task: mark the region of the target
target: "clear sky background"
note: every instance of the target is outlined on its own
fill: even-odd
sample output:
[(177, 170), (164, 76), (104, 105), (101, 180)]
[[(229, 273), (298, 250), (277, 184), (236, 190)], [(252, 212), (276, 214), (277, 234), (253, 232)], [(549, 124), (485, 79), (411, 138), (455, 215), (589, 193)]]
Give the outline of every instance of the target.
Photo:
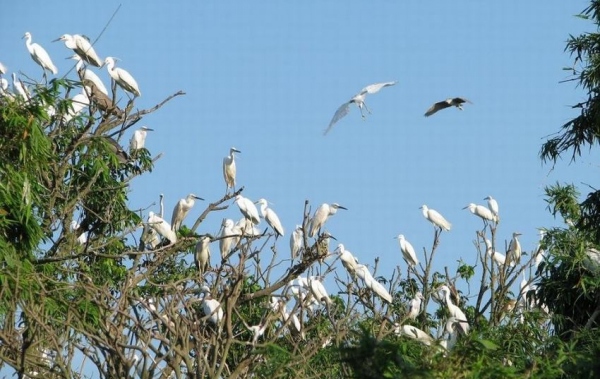
[[(569, 106), (582, 100), (584, 95), (573, 83), (558, 84), (568, 76), (562, 68), (573, 63), (564, 49), (567, 36), (591, 29), (591, 23), (572, 17), (588, 6), (588, 1), (505, 2), (349, 1), (340, 2), (224, 1), (135, 2), (110, 0), (99, 2), (65, 2), (13, 1), (3, 6), (0, 40), (0, 59), (11, 72), (22, 72), (41, 79), (41, 69), (32, 61), (21, 37), (28, 31), (49, 53), (63, 76), (75, 62), (64, 59), (73, 54), (60, 42), (50, 42), (63, 34), (84, 34), (95, 40), (121, 2), (121, 8), (95, 46), (98, 55), (119, 57), (117, 64), (135, 76), (142, 94), (136, 104), (139, 108), (150, 108), (178, 90), (187, 92), (144, 120), (143, 124), (154, 129), (146, 141), (152, 153), (165, 152), (154, 171), (131, 183), (131, 208), (146, 208), (164, 192), (168, 218), (176, 201), (192, 192), (213, 202), (225, 193), (221, 162), (231, 146), (239, 148), (237, 181), (249, 199), (267, 198), (285, 226), (286, 236), (277, 243), (287, 258), (289, 234), (302, 219), (305, 198), (314, 208), (324, 202), (337, 202), (349, 208), (330, 219), (326, 228), (365, 264), (380, 256), (381, 274), (388, 277), (396, 264), (405, 267), (395, 236), (402, 232), (418, 251), (431, 246), (433, 229), (418, 209), (423, 203), (445, 215), (454, 228), (443, 236), (435, 268), (455, 270), (457, 259), (474, 262), (475, 252), (472, 242), (482, 222), (463, 208), (470, 202), (485, 204), (483, 198), (491, 194), (500, 204), (499, 246), (510, 240), (513, 231), (522, 232), (522, 247), (529, 252), (537, 245), (537, 228), (563, 224), (546, 210), (543, 187), (558, 182), (589, 183), (598, 173), (597, 154), (586, 155), (574, 166), (563, 160), (553, 169), (539, 160), (539, 150), (545, 138), (578, 113)], [(372, 112), (363, 122), (356, 106), (325, 138), (322, 134), (337, 108), (368, 84), (396, 79), (399, 83), (365, 99)], [(460, 95), (473, 101), (462, 111), (448, 109), (426, 119), (422, 114), (433, 102)], [(241, 215), (234, 204), (228, 210), (210, 215), (197, 232), (217, 233), (223, 216), (237, 220)], [(199, 202), (185, 221), (189, 226), (204, 208)], [(108, 84), (107, 69), (92, 69)], [(213, 245), (213, 263), (219, 248)], [(131, 130), (122, 142), (127, 146)]]

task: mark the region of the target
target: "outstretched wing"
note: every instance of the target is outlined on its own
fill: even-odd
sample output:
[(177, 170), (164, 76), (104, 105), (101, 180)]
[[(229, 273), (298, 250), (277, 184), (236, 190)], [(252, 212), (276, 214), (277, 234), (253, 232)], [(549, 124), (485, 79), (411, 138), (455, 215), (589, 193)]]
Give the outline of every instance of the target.
[(336, 123), (342, 118), (348, 114), (350, 109), (350, 105), (351, 101), (348, 101), (340, 106), (335, 113), (329, 125), (325, 131), (324, 130), (324, 135), (326, 135), (331, 129), (334, 125)]
[(376, 93), (382, 89), (382, 88), (395, 85), (398, 81), (392, 81), (390, 82), (385, 82), (373, 84), (367, 86), (362, 89), (360, 93), (362, 94), (366, 93), (368, 94), (372, 94)]
[(472, 104), (472, 102), (465, 98), (460, 97), (456, 97), (452, 99), (452, 102), (458, 104), (468, 103)]
[(432, 115), (440, 110), (444, 109), (450, 106), (446, 101), (441, 101), (434, 104), (428, 109), (424, 115), (425, 116), (427, 117)]

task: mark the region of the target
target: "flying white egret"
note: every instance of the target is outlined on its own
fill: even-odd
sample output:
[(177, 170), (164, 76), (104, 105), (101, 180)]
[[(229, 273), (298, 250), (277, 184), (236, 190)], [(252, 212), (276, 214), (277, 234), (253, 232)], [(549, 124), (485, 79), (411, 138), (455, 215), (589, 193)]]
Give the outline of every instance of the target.
[(290, 246), (291, 256), (292, 260), (296, 259), (298, 256), (302, 248), (303, 240), (303, 235), (302, 226), (300, 225), (296, 225), (296, 227), (292, 233), (290, 237)]
[(438, 227), (442, 230), (450, 231), (452, 224), (447, 221), (441, 214), (434, 210), (427, 207), (427, 205), (422, 205), (420, 208), (424, 217), (431, 222), (434, 226)]
[(468, 334), (469, 329), (469, 325), (466, 316), (462, 310), (451, 301), (450, 295), (451, 293), (449, 287), (444, 285), (439, 288), (439, 291), (443, 292), (445, 296), (445, 301), (451, 317), (455, 317), (460, 328), (464, 334)]
[(87, 79), (93, 82), (100, 91), (106, 95), (108, 95), (108, 91), (103, 83), (99, 77), (92, 71), (85, 68), (82, 61), (80, 56), (76, 54), (68, 58), (76, 60), (76, 71), (80, 74), (82, 81)]
[(154, 129), (149, 128), (146, 126), (142, 126), (140, 129), (136, 130), (130, 140), (130, 153), (134, 151), (134, 150), (138, 150), (144, 148), (147, 134), (148, 131), (153, 131)]
[(85, 89), (86, 88), (82, 88), (81, 92), (74, 96), (71, 100), (69, 108), (67, 112), (64, 116), (63, 119), (66, 124), (68, 122), (79, 115), (85, 108), (89, 106), (90, 101)]
[(426, 111), (425, 116), (427, 117), (432, 115), (440, 110), (453, 106), (454, 106), (460, 110), (463, 110), (462, 105), (465, 103), (471, 103), (470, 101), (464, 98), (458, 97), (453, 98), (449, 98), (445, 100), (435, 103)]
[(398, 335), (403, 335), (414, 339), (428, 346), (430, 346), (434, 341), (432, 337), (428, 334), (422, 330), (411, 325), (403, 325), (400, 327), (396, 325), (395, 332)]
[(323, 226), (330, 216), (335, 215), (338, 209), (342, 209), (346, 210), (348, 209), (336, 203), (328, 204), (324, 203), (316, 210), (310, 224), (309, 231), (309, 237), (313, 237)]
[(324, 133), (325, 136), (338, 121), (349, 113), (351, 103), (355, 103), (357, 105), (361, 113), (361, 116), (364, 120), (363, 106), (367, 112), (371, 113), (365, 102), (366, 94), (373, 94), (379, 92), (382, 88), (395, 85), (398, 81), (393, 81), (391, 82), (387, 82), (372, 84), (365, 87), (357, 94), (348, 101), (343, 104), (338, 108)]
[(210, 290), (210, 288), (206, 286), (202, 286), (201, 291), (204, 295), (201, 305), (203, 312), (205, 316), (209, 316), (208, 319), (212, 324), (218, 325), (223, 320), (224, 314), (223, 310), (219, 302), (215, 299), (213, 299)]
[(39, 65), (43, 68), (45, 78), (46, 74), (46, 70), (51, 71), (55, 76), (59, 71), (53, 63), (45, 49), (36, 43), (32, 43), (32, 37), (30, 33), (26, 32), (23, 37), (26, 39), (26, 46), (33, 60)]
[(339, 244), (334, 252), (340, 255), (340, 259), (344, 267), (350, 274), (352, 276), (356, 275), (356, 270), (358, 263), (357, 259), (350, 251), (346, 250), (343, 244)]
[(90, 42), (87, 38), (81, 35), (75, 34), (73, 35), (65, 34), (52, 42), (60, 41), (64, 41), (66, 47), (73, 50), (82, 60), (97, 67), (102, 67), (102, 60), (98, 56)]
[(219, 246), (221, 254), (222, 259), (226, 258), (230, 252), (237, 244), (237, 243), (232, 236), (236, 234), (234, 230), (234, 224), (233, 220), (229, 219), (224, 219), (222, 223), (221, 230), (219, 242)]
[(12, 82), (13, 90), (16, 95), (21, 96), (24, 100), (28, 100), (30, 99), (30, 95), (28, 90), (21, 80), (17, 78), (16, 73), (12, 73)]
[(521, 246), (519, 240), (518, 241), (518, 236), (522, 235), (522, 234), (518, 232), (514, 232), (512, 236), (506, 258), (509, 262), (513, 263), (517, 263), (520, 259), (522, 252)]
[(175, 231), (179, 230), (183, 221), (195, 203), (195, 200), (205, 200), (192, 193), (190, 193), (186, 198), (180, 199), (174, 208), (172, 215), (171, 224), (172, 230)]
[(195, 262), (198, 269), (200, 273), (204, 273), (210, 266), (210, 251), (209, 246), (211, 241), (210, 237), (205, 235), (201, 237), (199, 241), (195, 247)]
[(331, 305), (332, 302), (326, 290), (319, 277), (315, 276), (310, 276), (307, 280), (308, 287), (313, 296), (320, 302), (324, 302)]
[(495, 221), (495, 218), (491, 210), (482, 205), (477, 205), (473, 203), (469, 203), (468, 205), (463, 208), (464, 209), (469, 209), (470, 212), (475, 215), (481, 218), (484, 222), (487, 221)]
[(407, 307), (407, 318), (414, 320), (418, 315), (421, 311), (421, 303), (422, 305), (423, 296), (421, 292), (417, 292), (414, 297), (409, 303)]
[(399, 241), (400, 247), (403, 257), (407, 264), (414, 267), (419, 264), (414, 247), (406, 240), (404, 235), (400, 234), (395, 238)]
[(133, 77), (126, 71), (118, 67), (115, 68), (115, 58), (111, 57), (107, 57), (105, 60), (105, 64), (110, 75), (113, 80), (122, 88), (126, 91), (131, 93), (135, 96), (142, 96), (140, 91), (137, 83)]
[(488, 207), (492, 214), (493, 214), (495, 222), (499, 222), (499, 209), (497, 201), (491, 196), (488, 196), (483, 199), (487, 201)]
[(237, 204), (240, 211), (243, 214), (245, 218), (249, 220), (256, 225), (260, 224), (260, 219), (257, 208), (252, 201), (246, 198), (240, 194), (235, 197), (235, 203)]
[(162, 236), (168, 239), (173, 245), (177, 240), (177, 236), (175, 232), (171, 229), (171, 225), (162, 218), (151, 211), (149, 213), (147, 222), (152, 228)]
[(257, 201), (260, 206), (262, 216), (266, 221), (269, 226), (275, 231), (276, 237), (280, 236), (284, 236), (284, 230), (278, 217), (276, 213), (270, 208), (268, 208), (268, 203), (266, 199), (262, 198)]
[(384, 286), (375, 279), (372, 275), (369, 270), (365, 265), (361, 264), (357, 264), (355, 269), (356, 273), (362, 280), (365, 286), (370, 289), (381, 298), (389, 303), (392, 303), (392, 297)]
[(230, 147), (229, 155), (223, 158), (223, 171), (224, 179), (226, 183), (226, 193), (230, 187), (235, 191), (236, 170), (235, 155), (234, 153), (240, 153), (242, 152), (234, 147)]

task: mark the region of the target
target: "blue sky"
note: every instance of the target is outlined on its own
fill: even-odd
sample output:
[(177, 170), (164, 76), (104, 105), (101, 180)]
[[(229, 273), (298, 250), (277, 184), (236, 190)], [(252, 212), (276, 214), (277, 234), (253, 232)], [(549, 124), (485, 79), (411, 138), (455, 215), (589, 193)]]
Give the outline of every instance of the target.
[[(220, 1), (125, 2), (95, 46), (99, 55), (120, 57), (118, 64), (137, 78), (142, 94), (136, 106), (148, 109), (179, 89), (187, 92), (144, 120), (144, 124), (156, 130), (147, 138), (147, 147), (154, 153), (165, 152), (152, 173), (131, 183), (131, 208), (147, 207), (164, 192), (168, 216), (176, 201), (191, 192), (214, 202), (225, 193), (221, 162), (231, 146), (239, 148), (237, 181), (250, 199), (268, 198), (286, 228), (286, 237), (277, 242), (287, 258), (289, 232), (301, 221), (305, 198), (314, 208), (324, 202), (337, 202), (347, 207), (328, 222), (328, 230), (364, 263), (380, 256), (383, 276), (398, 264), (405, 268), (395, 236), (402, 232), (418, 251), (431, 245), (433, 229), (418, 209), (423, 203), (445, 215), (454, 228), (443, 236), (435, 267), (453, 269), (459, 257), (474, 263), (475, 251), (471, 242), (482, 222), (462, 208), (470, 202), (485, 204), (483, 198), (491, 194), (500, 204), (499, 246), (518, 230), (525, 252), (537, 245), (537, 228), (559, 225), (546, 210), (542, 188), (557, 181), (579, 184), (598, 172), (593, 153), (585, 156), (575, 165), (560, 161), (554, 171), (537, 157), (543, 140), (576, 114), (570, 107), (584, 96), (573, 84), (559, 84), (573, 60), (563, 51), (567, 37), (590, 29), (590, 23), (572, 16), (587, 7), (588, 1), (546, 1), (541, 9), (537, 3), (354, 1), (338, 2)], [(41, 79), (41, 69), (31, 60), (21, 37), (27, 31), (48, 51), (63, 76), (72, 67), (71, 54), (62, 42), (50, 43), (63, 34), (85, 34), (95, 40), (120, 3), (111, 0), (100, 2), (13, 2), (4, 5), (0, 39), (0, 59), (12, 73), (20, 71)], [(398, 84), (366, 98), (372, 113), (363, 122), (356, 107), (325, 137), (321, 135), (337, 108), (368, 84), (398, 79)], [(473, 101), (461, 112), (451, 108), (426, 119), (422, 114), (433, 102), (460, 95)], [(222, 217), (240, 219), (236, 206), (210, 216), (197, 231), (217, 233)], [(187, 218), (188, 226), (204, 210), (199, 202)], [(110, 80), (105, 68), (94, 70), (107, 84)]]

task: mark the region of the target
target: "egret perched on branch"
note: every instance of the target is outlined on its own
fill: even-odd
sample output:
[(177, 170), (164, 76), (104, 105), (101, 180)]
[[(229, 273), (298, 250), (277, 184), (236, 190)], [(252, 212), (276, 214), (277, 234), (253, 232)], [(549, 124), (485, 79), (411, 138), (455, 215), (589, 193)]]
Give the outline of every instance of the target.
[(369, 270), (365, 265), (361, 264), (357, 264), (355, 269), (357, 274), (362, 280), (365, 286), (370, 289), (376, 294), (388, 303), (392, 303), (392, 297), (382, 284), (377, 281), (372, 275)]
[(26, 87), (21, 80), (17, 78), (16, 73), (12, 73), (12, 81), (13, 89), (14, 93), (20, 96), (25, 100), (29, 100), (30, 96), (29, 92)]
[(407, 307), (407, 318), (414, 320), (418, 315), (421, 311), (421, 306), (423, 298), (423, 296), (421, 292), (417, 292), (414, 297), (409, 303)]
[(542, 243), (545, 236), (546, 232), (544, 229), (540, 229), (539, 232), (539, 240), (538, 245), (535, 252), (534, 258), (534, 262), (537, 268), (542, 261), (543, 261), (545, 256), (545, 252), (542, 246)]
[(518, 262), (520, 259), (522, 252), (521, 246), (519, 240), (518, 241), (518, 236), (522, 235), (522, 234), (518, 232), (514, 232), (512, 236), (512, 240), (510, 242), (509, 247), (506, 258), (509, 262), (514, 263)]
[[(81, 245), (85, 245), (86, 244), (88, 239), (88, 235), (86, 231), (82, 233), (81, 232), (77, 238), (77, 242)], [(73, 232), (77, 232), (79, 230), (80, 226), (80, 225), (77, 221), (73, 220), (72, 220), (70, 225), (71, 229)]]
[(336, 203), (328, 204), (324, 203), (316, 210), (314, 215), (311, 221), (309, 229), (309, 237), (313, 237), (317, 231), (321, 229), (330, 216), (334, 215), (338, 209), (342, 209), (346, 210), (348, 209)]
[(0, 63), (0, 76), (3, 75), (5, 75), (7, 73), (7, 69), (5, 65), (1, 62)]
[(199, 241), (195, 247), (195, 257), (194, 255), (196, 265), (198, 269), (201, 274), (205, 272), (210, 266), (210, 251), (209, 247), (211, 240), (210, 236), (206, 235), (201, 237)]
[(404, 335), (410, 338), (412, 338), (428, 346), (430, 346), (434, 341), (432, 337), (428, 334), (422, 330), (415, 327), (411, 325), (404, 325), (400, 327), (396, 325), (395, 332), (398, 335)]
[(244, 216), (247, 219), (256, 225), (260, 224), (260, 220), (257, 208), (252, 201), (246, 198), (241, 195), (237, 195), (235, 198), (235, 202), (238, 206), (240, 211)]
[[(140, 238), (140, 245), (139, 250), (143, 251), (146, 245), (150, 245), (150, 248), (153, 249), (160, 244), (160, 237), (156, 230), (148, 224), (144, 224), (143, 230), (142, 234)], [(159, 217), (163, 218), (164, 212), (164, 196), (161, 192), (159, 202), (160, 206), (160, 210)]]
[(413, 246), (405, 239), (404, 235), (400, 234), (396, 238), (398, 239), (401, 251), (404, 259), (408, 265), (413, 266), (417, 266), (419, 262), (417, 258), (416, 253)]
[(84, 109), (84, 108), (89, 106), (90, 101), (86, 92), (85, 88), (82, 88), (81, 92), (76, 95), (71, 99), (71, 103), (69, 104), (69, 108), (67, 112), (64, 116), (63, 119), (65, 123), (69, 122), (72, 119), (78, 116)]
[(427, 207), (427, 205), (423, 205), (419, 208), (422, 209), (423, 216), (428, 220), (435, 226), (443, 230), (449, 231), (452, 225), (439, 213), (436, 211)]
[(231, 236), (236, 234), (234, 230), (234, 224), (233, 220), (229, 219), (224, 219), (221, 226), (221, 232), (219, 236), (220, 237), (219, 242), (219, 246), (221, 254), (222, 259), (225, 259), (235, 245), (237, 245), (237, 238)]
[(55, 76), (59, 71), (53, 63), (45, 49), (36, 43), (32, 43), (32, 37), (30, 33), (26, 32), (23, 37), (26, 39), (26, 46), (31, 56), (36, 63), (42, 67), (44, 72), (43, 75), (45, 79), (46, 75), (46, 70), (51, 71)]
[(172, 230), (170, 224), (162, 218), (151, 211), (149, 213), (147, 222), (152, 228), (162, 236), (168, 239), (172, 245), (174, 243), (177, 241), (177, 237), (176, 233)]
[(230, 147), (229, 155), (223, 158), (223, 171), (224, 179), (226, 183), (226, 193), (230, 187), (235, 191), (236, 169), (235, 157), (234, 153), (242, 153), (234, 147)]
[(81, 35), (75, 34), (73, 35), (65, 34), (52, 42), (60, 41), (64, 41), (66, 47), (73, 50), (82, 60), (97, 67), (102, 67), (102, 60), (98, 56), (90, 42), (87, 38)]
[(223, 320), (224, 314), (220, 304), (217, 300), (213, 299), (210, 290), (209, 286), (202, 286), (201, 291), (204, 295), (201, 305), (204, 315), (207, 316), (209, 321), (214, 324), (217, 325)]
[(356, 274), (356, 270), (358, 263), (357, 259), (350, 251), (346, 250), (343, 244), (339, 244), (334, 252), (340, 255), (340, 259), (344, 267), (349, 273), (353, 278)]
[(297, 258), (302, 248), (303, 242), (303, 233), (302, 226), (300, 225), (296, 225), (296, 227), (292, 233), (290, 237), (290, 246), (291, 256), (292, 260)]
[(134, 150), (138, 150), (144, 148), (146, 136), (148, 131), (153, 131), (154, 129), (149, 128), (146, 126), (142, 126), (141, 128), (135, 131), (130, 141), (130, 153), (134, 151)]
[(310, 276), (307, 280), (308, 287), (310, 291), (316, 299), (320, 302), (324, 302), (328, 304), (333, 303), (328, 295), (326, 290), (322, 283), (317, 276)]
[(357, 105), (361, 113), (361, 116), (364, 120), (363, 106), (367, 112), (371, 113), (365, 102), (366, 94), (373, 94), (379, 92), (382, 88), (395, 85), (398, 81), (393, 81), (391, 82), (387, 82), (372, 84), (365, 87), (357, 94), (348, 101), (343, 104), (338, 108), (329, 124), (328, 128), (324, 132), (324, 136), (331, 130), (335, 123), (348, 114), (350, 109), (350, 106), (353, 102)]
[(186, 198), (180, 199), (174, 208), (171, 221), (173, 231), (179, 230), (183, 221), (195, 203), (195, 200), (205, 200), (192, 193), (190, 193)]
[(499, 222), (499, 209), (497, 201), (491, 196), (488, 196), (483, 199), (487, 201), (488, 207), (494, 217), (494, 220), (496, 223)]
[(75, 54), (68, 58), (76, 60), (76, 69), (82, 80), (82, 82), (87, 79), (93, 82), (100, 91), (106, 95), (108, 95), (108, 91), (103, 83), (99, 77), (92, 71), (85, 68), (82, 61), (80, 55)]
[(276, 213), (272, 209), (268, 208), (268, 203), (266, 199), (262, 198), (257, 201), (260, 206), (262, 216), (266, 221), (269, 226), (275, 231), (276, 237), (280, 236), (284, 236), (284, 230), (278, 217)]
[(469, 324), (468, 324), (466, 316), (462, 310), (457, 306), (453, 303), (450, 297), (450, 290), (448, 286), (444, 285), (439, 288), (439, 291), (442, 291), (445, 295), (445, 301), (451, 316), (456, 318), (460, 328), (464, 334), (468, 334), (469, 328)]
[(485, 239), (486, 251), (487, 255), (488, 255), (499, 265), (504, 265), (506, 261), (506, 257), (502, 254), (496, 251), (493, 251), (492, 244), (490, 240), (489, 239)]
[(464, 209), (469, 209), (470, 212), (479, 217), (485, 222), (486, 221), (495, 221), (495, 218), (491, 210), (482, 205), (477, 205), (473, 203), (469, 203), (468, 205), (463, 208)]
[(460, 110), (462, 110), (462, 105), (465, 103), (471, 103), (470, 101), (464, 98), (458, 97), (453, 98), (449, 98), (445, 100), (435, 103), (426, 111), (425, 116), (427, 117), (432, 115), (440, 110), (453, 106), (454, 106)]
[(116, 67), (115, 69), (115, 58), (111, 57), (107, 57), (105, 60), (105, 64), (110, 75), (113, 80), (122, 88), (126, 91), (131, 93), (135, 96), (142, 96), (140, 91), (137, 83), (133, 77), (129, 73), (123, 69)]

